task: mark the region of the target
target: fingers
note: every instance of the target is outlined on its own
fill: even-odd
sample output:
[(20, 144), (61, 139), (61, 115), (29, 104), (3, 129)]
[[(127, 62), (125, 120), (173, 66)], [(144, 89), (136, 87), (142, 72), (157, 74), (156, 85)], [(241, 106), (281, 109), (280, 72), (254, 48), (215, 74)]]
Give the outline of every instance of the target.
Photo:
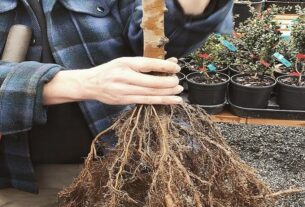
[(180, 93), (183, 91), (183, 87), (179, 85), (175, 87), (171, 88), (165, 88), (160, 89), (156, 88), (150, 88), (138, 86), (130, 85), (128, 86), (122, 86), (120, 90), (121, 90), (122, 94), (127, 95), (132, 95), (151, 96), (164, 96), (175, 95)]
[(172, 58), (169, 58), (166, 60), (172, 62), (176, 64), (178, 63), (178, 59), (174, 57), (170, 57)]
[(177, 76), (158, 76), (140, 73), (132, 71), (130, 71), (130, 75), (128, 75), (124, 77), (121, 78), (123, 78), (122, 82), (127, 83), (125, 84), (140, 86), (150, 88), (171, 88), (176, 86), (179, 84), (179, 80)]
[(171, 58), (167, 60), (163, 60), (159, 59), (142, 57), (123, 57), (125, 58), (120, 58), (119, 61), (123, 64), (127, 65), (132, 69), (138, 72), (148, 73), (149, 72), (153, 72), (172, 73), (176, 73), (180, 71), (181, 69), (179, 65), (177, 63), (177, 59), (175, 58)]
[(156, 104), (165, 105), (180, 104), (183, 102), (182, 98), (178, 96), (125, 96), (123, 100), (124, 103), (122, 104), (128, 104), (132, 103), (139, 104)]

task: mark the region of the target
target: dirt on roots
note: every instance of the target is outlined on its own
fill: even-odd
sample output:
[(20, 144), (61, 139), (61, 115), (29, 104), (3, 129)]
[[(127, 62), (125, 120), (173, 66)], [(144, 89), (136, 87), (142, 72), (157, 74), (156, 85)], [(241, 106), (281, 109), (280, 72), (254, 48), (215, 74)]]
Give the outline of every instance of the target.
[[(184, 104), (176, 106), (162, 106), (140, 105), (122, 114), (112, 126), (97, 136), (92, 144), (91, 151), (85, 162), (85, 166), (78, 178), (74, 180), (72, 185), (60, 192), (59, 196), (60, 206), (75, 207), (75, 206), (88, 207), (98, 206), (103, 207), (157, 207), (161, 206), (172, 207), (259, 207), (274, 206), (275, 200), (269, 187), (258, 178), (255, 171), (242, 161), (237, 154), (232, 151), (216, 126), (211, 120), (204, 110), (198, 107)], [(109, 149), (109, 153), (103, 157), (99, 156), (97, 152), (102, 145), (101, 137), (113, 129), (119, 140), (115, 148)]]

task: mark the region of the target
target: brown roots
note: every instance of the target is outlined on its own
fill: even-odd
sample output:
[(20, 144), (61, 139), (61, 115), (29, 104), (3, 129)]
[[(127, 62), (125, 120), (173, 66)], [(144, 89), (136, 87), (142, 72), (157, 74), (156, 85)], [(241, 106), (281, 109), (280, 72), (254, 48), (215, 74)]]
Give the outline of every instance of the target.
[[(95, 206), (104, 207), (157, 207), (162, 206), (173, 207), (259, 207), (274, 206), (274, 198), (268, 195), (272, 194), (271, 190), (261, 181), (257, 177), (253, 169), (247, 166), (230, 148), (225, 142), (222, 136), (209, 117), (201, 108), (188, 105), (170, 106), (141, 106), (136, 107), (131, 111), (126, 112), (119, 117), (112, 127), (98, 135), (94, 141), (89, 155), (86, 161), (85, 166), (78, 178), (74, 181), (72, 185), (64, 190), (59, 194), (60, 206), (77, 207)], [(111, 130), (114, 130), (118, 138), (118, 144), (104, 157), (99, 157), (95, 150), (101, 147), (100, 137)]]

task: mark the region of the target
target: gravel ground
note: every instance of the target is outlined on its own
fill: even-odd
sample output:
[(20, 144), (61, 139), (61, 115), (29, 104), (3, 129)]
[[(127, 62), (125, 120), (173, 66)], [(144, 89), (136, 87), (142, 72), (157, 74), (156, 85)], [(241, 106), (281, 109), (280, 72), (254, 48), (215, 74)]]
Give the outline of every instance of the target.
[[(292, 186), (305, 188), (305, 127), (289, 127), (267, 126), (249, 125), (241, 124), (239, 125), (222, 123), (218, 124), (224, 136), (232, 147), (239, 153), (243, 160), (247, 162), (250, 166), (254, 167), (266, 182), (275, 190), (281, 190), (286, 189)], [(305, 193), (301, 193), (281, 200), (277, 203), (276, 207), (305, 207)]]

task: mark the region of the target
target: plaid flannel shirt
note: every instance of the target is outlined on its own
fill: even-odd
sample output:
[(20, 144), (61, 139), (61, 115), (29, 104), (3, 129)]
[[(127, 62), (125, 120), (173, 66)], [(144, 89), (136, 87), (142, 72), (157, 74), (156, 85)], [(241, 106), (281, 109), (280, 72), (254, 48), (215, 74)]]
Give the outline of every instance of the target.
[[(41, 32), (37, 19), (27, 0), (0, 0), (0, 54), (3, 49), (9, 28), (14, 24), (19, 23), (33, 27), (35, 42), (29, 49), (26, 62), (16, 63), (0, 62), (0, 132), (4, 135), (0, 142), (0, 188), (12, 187), (31, 192), (37, 192), (38, 188), (30, 158), (27, 137), (22, 133), (30, 130), (33, 125), (46, 123), (46, 108), (42, 104), (42, 89), (44, 84), (52, 79), (59, 70), (67, 70), (89, 68), (119, 57), (126, 56), (142, 56), (142, 42), (143, 37), (140, 25), (142, 16), (141, 5), (141, 0), (93, 0), (89, 1), (75, 0), (42, 0), (44, 13), (46, 17), (48, 37), (50, 45), (56, 64), (44, 64), (40, 63), (42, 48)], [(166, 33), (171, 42), (165, 47), (169, 56), (179, 57), (189, 52), (198, 46), (211, 32), (230, 32), (232, 27), (232, 11), (233, 0), (218, 0), (217, 7), (209, 16), (192, 18), (184, 16), (181, 10), (173, 0), (166, 0), (168, 11), (165, 18)], [(111, 116), (122, 110), (123, 106), (112, 106), (94, 101), (87, 101), (78, 103), (94, 136), (111, 124)]]

